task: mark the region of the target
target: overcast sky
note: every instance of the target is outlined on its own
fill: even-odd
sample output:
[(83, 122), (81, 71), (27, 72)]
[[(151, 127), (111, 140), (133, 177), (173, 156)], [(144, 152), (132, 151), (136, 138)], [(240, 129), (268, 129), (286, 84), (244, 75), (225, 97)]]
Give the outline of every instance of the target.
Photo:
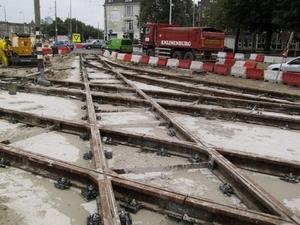
[[(86, 25), (90, 25), (96, 28), (104, 29), (104, 12), (103, 8), (104, 0), (39, 0), (40, 4), (40, 8), (41, 20), (48, 16), (54, 19), (55, 15), (55, 3), (56, 1), (57, 16), (64, 20), (70, 16), (70, 11), (72, 17), (86, 24)], [(13, 22), (24, 23), (24, 19), (27, 24), (28, 22), (35, 21), (34, 6), (34, 0), (0, 0), (0, 5), (4, 7), (1, 7), (0, 8), (0, 21), (5, 21), (5, 17), (4, 8), (6, 12), (6, 20), (9, 22)]]

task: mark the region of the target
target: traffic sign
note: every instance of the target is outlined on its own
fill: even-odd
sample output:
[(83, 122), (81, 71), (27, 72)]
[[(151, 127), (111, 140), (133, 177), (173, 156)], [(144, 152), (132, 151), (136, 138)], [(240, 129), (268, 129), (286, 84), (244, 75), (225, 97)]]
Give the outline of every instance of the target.
[(113, 32), (114, 31), (110, 29), (109, 32), (109, 34), (112, 34)]
[(72, 36), (72, 42), (78, 43), (81, 42), (81, 35), (78, 33), (73, 33)]

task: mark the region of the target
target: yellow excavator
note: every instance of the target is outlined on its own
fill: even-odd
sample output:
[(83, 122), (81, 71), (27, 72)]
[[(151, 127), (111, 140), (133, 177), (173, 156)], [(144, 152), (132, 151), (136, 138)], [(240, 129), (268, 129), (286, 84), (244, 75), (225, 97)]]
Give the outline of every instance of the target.
[(10, 36), (12, 51), (9, 52), (9, 60), (11, 65), (29, 66), (36, 65), (37, 65), (36, 43), (36, 38), (34, 35), (26, 34), (19, 34), (15, 33)]

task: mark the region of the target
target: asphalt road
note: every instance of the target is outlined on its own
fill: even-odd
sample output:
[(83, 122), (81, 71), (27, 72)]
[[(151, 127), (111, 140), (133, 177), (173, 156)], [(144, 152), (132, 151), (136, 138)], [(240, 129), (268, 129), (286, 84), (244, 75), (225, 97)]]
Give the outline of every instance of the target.
[[(101, 51), (101, 49), (83, 49), (77, 48), (72, 51), (75, 53), (100, 53)], [(138, 55), (142, 55), (142, 49), (140, 49), (137, 47), (133, 47), (133, 53), (131, 54)]]

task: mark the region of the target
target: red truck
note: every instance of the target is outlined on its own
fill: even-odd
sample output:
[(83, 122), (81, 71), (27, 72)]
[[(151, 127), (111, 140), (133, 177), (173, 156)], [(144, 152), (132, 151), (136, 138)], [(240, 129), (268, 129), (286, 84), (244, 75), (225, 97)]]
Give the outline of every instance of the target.
[(181, 27), (177, 25), (156, 23), (147, 23), (144, 29), (144, 32), (142, 40), (142, 45), (143, 51), (146, 55), (153, 56), (162, 56), (172, 58), (194, 60), (197, 58), (207, 59), (211, 59), (212, 54), (219, 51), (223, 51), (224, 47), (225, 32), (221, 30), (215, 28), (201, 27)]

